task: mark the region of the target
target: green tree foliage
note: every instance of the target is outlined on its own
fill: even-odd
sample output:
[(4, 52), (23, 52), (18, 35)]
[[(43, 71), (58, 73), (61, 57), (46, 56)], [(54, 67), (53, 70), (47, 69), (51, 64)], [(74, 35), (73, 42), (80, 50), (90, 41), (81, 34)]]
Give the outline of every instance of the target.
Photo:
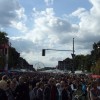
[(74, 60), (74, 64), (75, 70), (84, 70), (82, 71), (87, 70), (88, 70), (89, 72), (91, 64), (90, 55), (76, 55)]
[(0, 69), (3, 69), (5, 65), (5, 58), (2, 56), (0, 56)]
[(81, 70), (82, 69), (84, 69), (85, 63), (85, 56), (83, 55), (77, 55), (75, 58), (75, 62), (74, 60), (75, 63), (75, 67)]
[(11, 47), (9, 47), (9, 68), (13, 68), (13, 67), (17, 66), (19, 59), (20, 55), (16, 50), (15, 48)]
[(98, 42), (93, 44), (93, 50), (91, 51), (91, 55), (93, 59), (94, 60), (98, 60), (100, 57), (100, 41)]
[[(100, 41), (98, 42), (93, 44), (93, 50), (91, 50), (91, 54), (83, 55), (76, 55), (74, 59), (74, 69), (77, 70), (84, 70), (82, 71), (86, 70), (90, 72), (91, 71), (95, 73), (99, 73), (100, 71), (97, 69), (100, 69), (100, 63), (99, 65), (100, 59)], [(67, 59), (68, 58), (64, 59), (67, 60)], [(72, 60), (71, 58), (70, 61)]]
[(100, 41), (98, 42), (93, 44), (93, 50), (91, 52), (91, 56), (92, 64), (91, 71), (94, 73), (100, 74)]
[(9, 40), (7, 36), (7, 33), (3, 32), (0, 32), (0, 44), (8, 43)]
[(96, 62), (96, 66), (93, 66), (92, 69), (91, 69), (94, 74), (96, 74), (100, 75), (100, 59)]
[[(75, 68), (77, 69), (81, 69), (89, 71), (91, 71), (92, 68), (92, 71), (96, 73), (96, 72), (99, 73), (98, 71), (100, 71), (98, 69), (100, 68), (100, 64), (98, 64), (100, 61), (100, 60), (97, 59), (100, 59), (100, 41), (98, 42), (93, 44), (93, 51), (92, 49), (90, 56), (89, 54), (85, 55), (76, 55), (75, 60)], [(96, 67), (95, 68), (95, 66), (96, 66)]]
[(5, 55), (3, 53), (4, 49), (3, 51), (3, 45), (8, 44), (9, 38), (8, 40), (7, 33), (3, 32), (0, 31), (0, 67), (1, 69), (4, 68), (5, 64)]
[[(23, 68), (27, 68), (28, 69), (30, 65), (29, 64), (26, 60), (21, 57), (20, 58), (20, 53), (17, 52), (15, 48), (11, 47), (9, 44), (9, 38), (7, 37), (7, 33), (3, 32), (0, 32), (0, 69), (4, 69), (5, 65), (6, 58), (5, 57), (6, 55), (2, 53), (4, 52), (3, 49), (5, 49), (1, 46), (5, 44), (9, 45), (8, 52), (8, 67), (9, 69), (14, 68), (20, 68), (18, 69)], [(22, 63), (23, 61), (23, 65)]]

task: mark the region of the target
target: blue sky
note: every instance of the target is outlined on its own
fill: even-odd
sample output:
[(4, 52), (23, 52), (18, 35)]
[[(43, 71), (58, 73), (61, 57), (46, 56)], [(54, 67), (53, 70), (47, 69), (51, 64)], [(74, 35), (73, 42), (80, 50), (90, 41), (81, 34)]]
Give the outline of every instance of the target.
[[(54, 0), (53, 4), (51, 4), (47, 5), (43, 0), (30, 0), (27, 2), (24, 1), (26, 0), (20, 0), (21, 5), (24, 7), (25, 7), (27, 15), (28, 13), (29, 15), (29, 11), (30, 13), (33, 8), (37, 8), (39, 10), (43, 10), (47, 8), (47, 7), (51, 7), (54, 8), (55, 11), (57, 15), (60, 15), (66, 13), (68, 14), (74, 11), (76, 11), (74, 10), (80, 7), (83, 7), (87, 9), (88, 9), (92, 6), (91, 5), (88, 0)], [(49, 1), (51, 0), (47, 0)]]
[(42, 63), (46, 66), (51, 66), (53, 67), (57, 65), (59, 60), (63, 60), (68, 57), (72, 58), (71, 57), (71, 53), (73, 52), (64, 52), (46, 51), (46, 55), (44, 58), (42, 55), (42, 49), (46, 49), (48, 48), (55, 49), (72, 50), (72, 41), (74, 37), (75, 39), (75, 53), (76, 55), (81, 54), (89, 54), (92, 49), (92, 45), (94, 42), (98, 42), (100, 39), (100, 27), (99, 29), (100, 21), (100, 10), (99, 12), (100, 6), (100, 0), (25, 0), (0, 0), (0, 27), (1, 31), (5, 31), (8, 35), (10, 39), (10, 41), (13, 47), (15, 47), (22, 57), (25, 58), (31, 65), (32, 63), (35, 68), (38, 66), (35, 66), (37, 62), (41, 62)]

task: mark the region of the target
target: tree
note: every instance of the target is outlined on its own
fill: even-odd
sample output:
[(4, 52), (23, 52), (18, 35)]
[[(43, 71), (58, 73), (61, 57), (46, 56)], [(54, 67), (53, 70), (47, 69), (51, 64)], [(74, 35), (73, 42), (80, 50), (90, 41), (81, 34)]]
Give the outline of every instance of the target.
[(92, 59), (97, 60), (100, 58), (100, 41), (98, 42), (93, 44), (93, 50), (91, 52)]
[(13, 67), (17, 66), (19, 59), (20, 55), (16, 50), (15, 48), (11, 47), (9, 47), (9, 65), (8, 63), (9, 68), (13, 68)]
[(84, 55), (76, 55), (74, 60), (75, 64), (76, 65), (74, 65), (77, 70), (84, 70), (84, 68), (86, 65), (86, 59)]
[(9, 40), (7, 36), (7, 33), (3, 32), (0, 32), (0, 45), (3, 44), (8, 43)]
[(8, 45), (9, 40), (7, 36), (7, 33), (3, 32), (0, 31), (0, 68), (3, 69), (5, 65), (5, 61), (6, 61), (5, 59), (6, 57), (5, 53), (7, 53), (4, 51), (8, 50), (4, 47), (7, 45)]
[(91, 57), (92, 63), (91, 61), (92, 64), (91, 71), (94, 73), (100, 74), (100, 41), (98, 42), (93, 44), (93, 50), (91, 52)]
[(10, 46), (9, 44), (9, 38), (7, 37), (7, 33), (3, 32), (0, 32), (0, 69), (4, 69), (6, 62), (6, 54), (2, 54), (5, 53), (3, 52), (7, 50), (4, 50), (6, 45), (8, 45), (9, 46), (8, 50), (9, 48), (8, 53), (8, 69), (15, 68), (22, 68), (21, 62), (22, 63), (23, 61), (23, 68), (28, 68), (28, 66), (30, 66), (26, 60), (21, 57), (20, 58), (20, 53), (17, 52), (15, 48)]
[(100, 75), (100, 59), (96, 62), (96, 66), (92, 67), (92, 70), (94, 74), (96, 74)]

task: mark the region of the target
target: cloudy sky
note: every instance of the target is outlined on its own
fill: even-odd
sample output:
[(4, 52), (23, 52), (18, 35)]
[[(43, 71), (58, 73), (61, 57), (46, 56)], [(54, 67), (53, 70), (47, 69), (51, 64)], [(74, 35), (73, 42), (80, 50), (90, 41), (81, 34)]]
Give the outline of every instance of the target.
[(64, 52), (58, 51), (50, 51), (46, 50), (46, 56), (42, 56), (42, 49), (49, 49), (68, 50), (72, 50), (73, 48), (73, 37), (75, 41), (75, 53), (76, 55), (81, 54), (89, 54), (92, 49), (92, 45), (94, 42), (98, 42), (100, 39), (100, 10), (99, 12), (100, 6), (100, 0), (0, 0), (0, 30), (5, 32), (8, 33), (12, 46), (16, 48), (16, 49), (20, 54), (25, 59), (36, 68), (37, 66), (37, 62), (39, 62), (40, 66), (44, 67), (45, 66), (55, 67), (58, 63), (59, 60), (62, 60), (68, 57), (71, 57), (71, 51), (62, 51)]

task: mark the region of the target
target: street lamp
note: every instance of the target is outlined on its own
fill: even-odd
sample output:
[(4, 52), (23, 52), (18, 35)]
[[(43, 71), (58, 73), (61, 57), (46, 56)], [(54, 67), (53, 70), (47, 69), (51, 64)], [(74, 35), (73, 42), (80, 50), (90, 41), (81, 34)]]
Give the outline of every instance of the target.
[(100, 45), (97, 45), (97, 48), (100, 48)]
[(74, 63), (75, 65), (74, 60), (75, 56), (74, 51), (75, 53), (74, 46), (74, 37), (73, 39), (73, 51), (72, 55), (71, 53), (73, 62), (72, 69), (72, 73), (74, 73), (74, 68), (75, 66)]
[(98, 56), (100, 56), (100, 45), (97, 45), (97, 48)]

